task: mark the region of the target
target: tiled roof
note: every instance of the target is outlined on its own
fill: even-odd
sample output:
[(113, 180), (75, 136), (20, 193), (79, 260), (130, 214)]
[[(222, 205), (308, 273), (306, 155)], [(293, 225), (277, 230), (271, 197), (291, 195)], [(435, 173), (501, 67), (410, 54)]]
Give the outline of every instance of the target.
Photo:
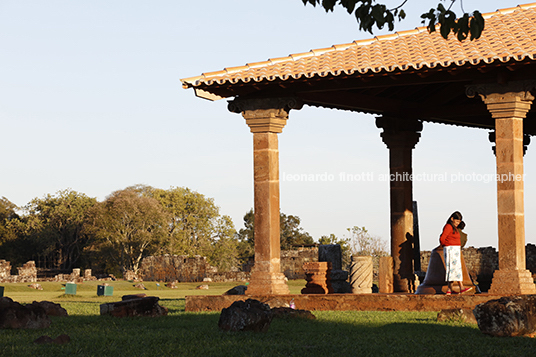
[(536, 2), (485, 14), (486, 23), (484, 32), (479, 40), (459, 42), (452, 34), (447, 41), (437, 32), (429, 34), (425, 26), (411, 30), (330, 47), (268, 60), (263, 62), (251, 63), (244, 66), (226, 68), (221, 71), (204, 73), (200, 76), (182, 79), (183, 88), (198, 87), (210, 92), (210, 86), (215, 85), (268, 81), (331, 76), (400, 71), (416, 69), (469, 65), (497, 62), (520, 61), (526, 58), (536, 59)]

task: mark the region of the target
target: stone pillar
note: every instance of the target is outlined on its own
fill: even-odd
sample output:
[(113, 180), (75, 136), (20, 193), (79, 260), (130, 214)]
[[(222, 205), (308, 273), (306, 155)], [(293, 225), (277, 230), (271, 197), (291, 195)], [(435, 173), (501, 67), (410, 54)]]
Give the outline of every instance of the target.
[(379, 283), (379, 293), (394, 293), (393, 282), (393, 258), (388, 256), (389, 257), (379, 257), (379, 271), (378, 275)]
[(352, 293), (357, 294), (368, 294), (372, 293), (373, 277), (373, 262), (371, 256), (352, 256), (351, 260), (352, 259), (350, 275), (350, 284), (352, 287)]
[(377, 117), (376, 126), (383, 129), (381, 136), (383, 141), (387, 146), (389, 150), (390, 184), (391, 244), (391, 254), (393, 258), (394, 268), (393, 287), (395, 292), (414, 292), (413, 245), (413, 222), (412, 173), (412, 151), (419, 139), (422, 128), (422, 123), (416, 120), (408, 120), (386, 117)]
[(511, 82), (505, 85), (488, 85), (467, 87), (467, 96), (474, 97), (478, 92), (495, 121), (495, 147), (497, 167), (497, 196), (499, 248), (499, 270), (495, 271), (489, 293), (494, 294), (536, 294), (536, 289), (530, 271), (526, 270), (525, 255), (524, 198), (523, 147), (523, 120), (530, 108), (534, 98), (530, 92), (535, 86), (535, 81)]
[(280, 214), (278, 133), (281, 133), (287, 121), (290, 109), (300, 109), (302, 104), (294, 98), (267, 98), (245, 100), (237, 99), (229, 103), (230, 112), (242, 113), (253, 135), (254, 177), (254, 220), (255, 262), (251, 274), (250, 282), (246, 294), (253, 295), (290, 294), (284, 275), (280, 270)]

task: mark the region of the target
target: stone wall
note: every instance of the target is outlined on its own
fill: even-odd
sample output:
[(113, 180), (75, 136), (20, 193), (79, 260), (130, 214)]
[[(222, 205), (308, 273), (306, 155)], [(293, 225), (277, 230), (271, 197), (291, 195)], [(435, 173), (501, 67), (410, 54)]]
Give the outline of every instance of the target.
[(303, 264), (307, 262), (318, 262), (318, 247), (312, 247), (310, 248), (300, 248), (296, 250), (289, 250), (281, 251), (281, 272), (283, 272), (288, 279), (305, 279), (305, 272), (303, 268)]
[[(200, 282), (206, 280), (215, 282), (238, 281), (245, 281), (249, 280), (250, 274), (250, 268), (253, 264), (253, 259), (250, 264), (246, 264), (244, 271), (218, 272), (216, 268), (208, 264), (205, 257), (200, 256), (190, 257), (182, 255), (164, 255), (162, 256), (152, 256), (144, 258), (140, 266), (139, 275), (140, 279), (146, 281), (164, 281), (169, 282), (173, 281), (184, 282)], [(318, 261), (318, 247), (300, 248), (296, 250), (281, 251), (281, 270), (288, 279), (305, 279), (305, 273), (303, 269), (303, 263), (308, 262), (314, 262)]]
[(207, 277), (207, 273), (217, 272), (216, 268), (211, 266), (207, 263), (206, 258), (198, 255), (191, 257), (180, 255), (166, 255), (160, 256), (150, 256), (143, 259), (140, 266), (139, 273), (139, 277), (145, 281), (164, 281), (169, 282), (173, 281), (184, 282), (197, 282), (202, 281)]

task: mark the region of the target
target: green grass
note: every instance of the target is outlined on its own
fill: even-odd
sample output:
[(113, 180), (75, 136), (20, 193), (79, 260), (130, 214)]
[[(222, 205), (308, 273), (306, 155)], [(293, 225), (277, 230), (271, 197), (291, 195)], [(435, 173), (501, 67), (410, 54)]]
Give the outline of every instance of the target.
[[(188, 295), (221, 295), (226, 291), (237, 285), (246, 284), (242, 282), (210, 283), (203, 282), (191, 283), (183, 283), (177, 284), (179, 289), (172, 289), (165, 287), (165, 283), (159, 283), (160, 287), (158, 287), (156, 282), (142, 282), (147, 290), (142, 290), (134, 287), (136, 283), (128, 281), (117, 280), (119, 281), (109, 281), (108, 284), (114, 287), (113, 297), (97, 296), (97, 286), (104, 282), (92, 281), (87, 281), (83, 283), (77, 284), (77, 288), (76, 295), (65, 295), (62, 289), (65, 284), (58, 282), (40, 282), (44, 290), (35, 290), (28, 287), (29, 283), (24, 283), (2, 284), (5, 288), (4, 295), (9, 297), (21, 303), (46, 300), (55, 302), (76, 301), (86, 301), (105, 302), (116, 301), (121, 295), (144, 293), (151, 296), (157, 296), (162, 299), (181, 299)], [(305, 280), (291, 280), (288, 283), (291, 294), (299, 294), (301, 290), (305, 285)], [(197, 286), (205, 284), (209, 286), (209, 290), (201, 289), (196, 289)]]
[[(180, 285), (180, 289), (171, 291), (176, 296), (162, 297), (169, 292), (162, 289), (152, 291), (150, 283), (145, 283), (151, 295), (156, 291), (161, 297), (161, 304), (169, 308), (169, 316), (154, 318), (115, 318), (99, 315), (99, 304), (108, 299), (96, 296), (96, 290), (85, 284), (77, 298), (59, 298), (55, 300), (68, 310), (70, 317), (52, 317), (52, 327), (42, 330), (1, 330), (0, 335), (0, 356), (226, 356), (444, 356), (532, 356), (536, 347), (536, 340), (529, 338), (492, 338), (481, 333), (476, 326), (457, 322), (436, 322), (436, 312), (382, 312), (330, 311), (314, 312), (317, 320), (273, 320), (268, 333), (232, 333), (220, 331), (217, 326), (219, 313), (196, 313), (184, 312), (184, 292), (187, 296), (200, 284)], [(31, 342), (44, 334), (54, 338), (64, 333), (71, 337), (71, 342), (65, 345), (36, 345)], [(50, 284), (43, 292), (26, 291), (26, 301), (41, 300), (31, 297), (38, 293), (60, 295), (62, 290)], [(205, 294), (223, 290), (228, 286), (210, 283), (210, 290), (200, 290)], [(128, 282), (115, 282), (121, 292), (133, 293)], [(25, 292), (21, 286), (8, 286), (6, 295)], [(119, 295), (109, 300), (117, 301)], [(84, 297), (87, 290), (88, 298)]]

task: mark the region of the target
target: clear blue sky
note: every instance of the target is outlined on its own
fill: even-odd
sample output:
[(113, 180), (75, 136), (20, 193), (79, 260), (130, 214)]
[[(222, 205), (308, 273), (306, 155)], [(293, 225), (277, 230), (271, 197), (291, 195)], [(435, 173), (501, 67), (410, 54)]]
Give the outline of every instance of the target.
[[(196, 98), (191, 90), (182, 89), (179, 79), (247, 63), (371, 37), (368, 33), (359, 32), (354, 18), (341, 10), (328, 14), (319, 8), (304, 7), (301, 0), (155, 1), (118, 0), (110, 1), (36, 1), (2, 0), (0, 5), (0, 116), (3, 158), (1, 162), (0, 194), (21, 207), (34, 198), (69, 188), (102, 200), (113, 191), (135, 184), (145, 184), (157, 187), (184, 186), (214, 198), (222, 213), (231, 216), (237, 228), (242, 228), (242, 217), (253, 205), (252, 170), (252, 135), (241, 116), (227, 111), (225, 101), (212, 102)], [(285, 174), (333, 174), (334, 181), (281, 181), (281, 210), (302, 218), (302, 227), (315, 238), (333, 233), (341, 237), (349, 226), (364, 226), (374, 235), (389, 240), (389, 183), (378, 179), (388, 172), (388, 152), (380, 137), (373, 117), (361, 114), (306, 107), (291, 113), (289, 122), (280, 135), (280, 173)], [(425, 123), (421, 139), (414, 152), (414, 173), (448, 174), (448, 182), (414, 182), (414, 199), (418, 201), (422, 248), (435, 248), (444, 221), (453, 210), (460, 210), (466, 219), (470, 246), (497, 246), (496, 203), (496, 186), (494, 182), (450, 182), (451, 174), (495, 174), (495, 161), (486, 131)], [(533, 198), (536, 190), (536, 147), (529, 147), (525, 160), (525, 205), (527, 242), (536, 242), (536, 205)], [(408, 18), (397, 26), (396, 30), (408, 30), (420, 25), (419, 15), (438, 3), (434, 1), (410, 1), (406, 7)], [(517, 5), (514, 1), (464, 0), (465, 10), (480, 9), (483, 13)], [(341, 182), (340, 173), (356, 175), (369, 173), (374, 179), (364, 182)]]

